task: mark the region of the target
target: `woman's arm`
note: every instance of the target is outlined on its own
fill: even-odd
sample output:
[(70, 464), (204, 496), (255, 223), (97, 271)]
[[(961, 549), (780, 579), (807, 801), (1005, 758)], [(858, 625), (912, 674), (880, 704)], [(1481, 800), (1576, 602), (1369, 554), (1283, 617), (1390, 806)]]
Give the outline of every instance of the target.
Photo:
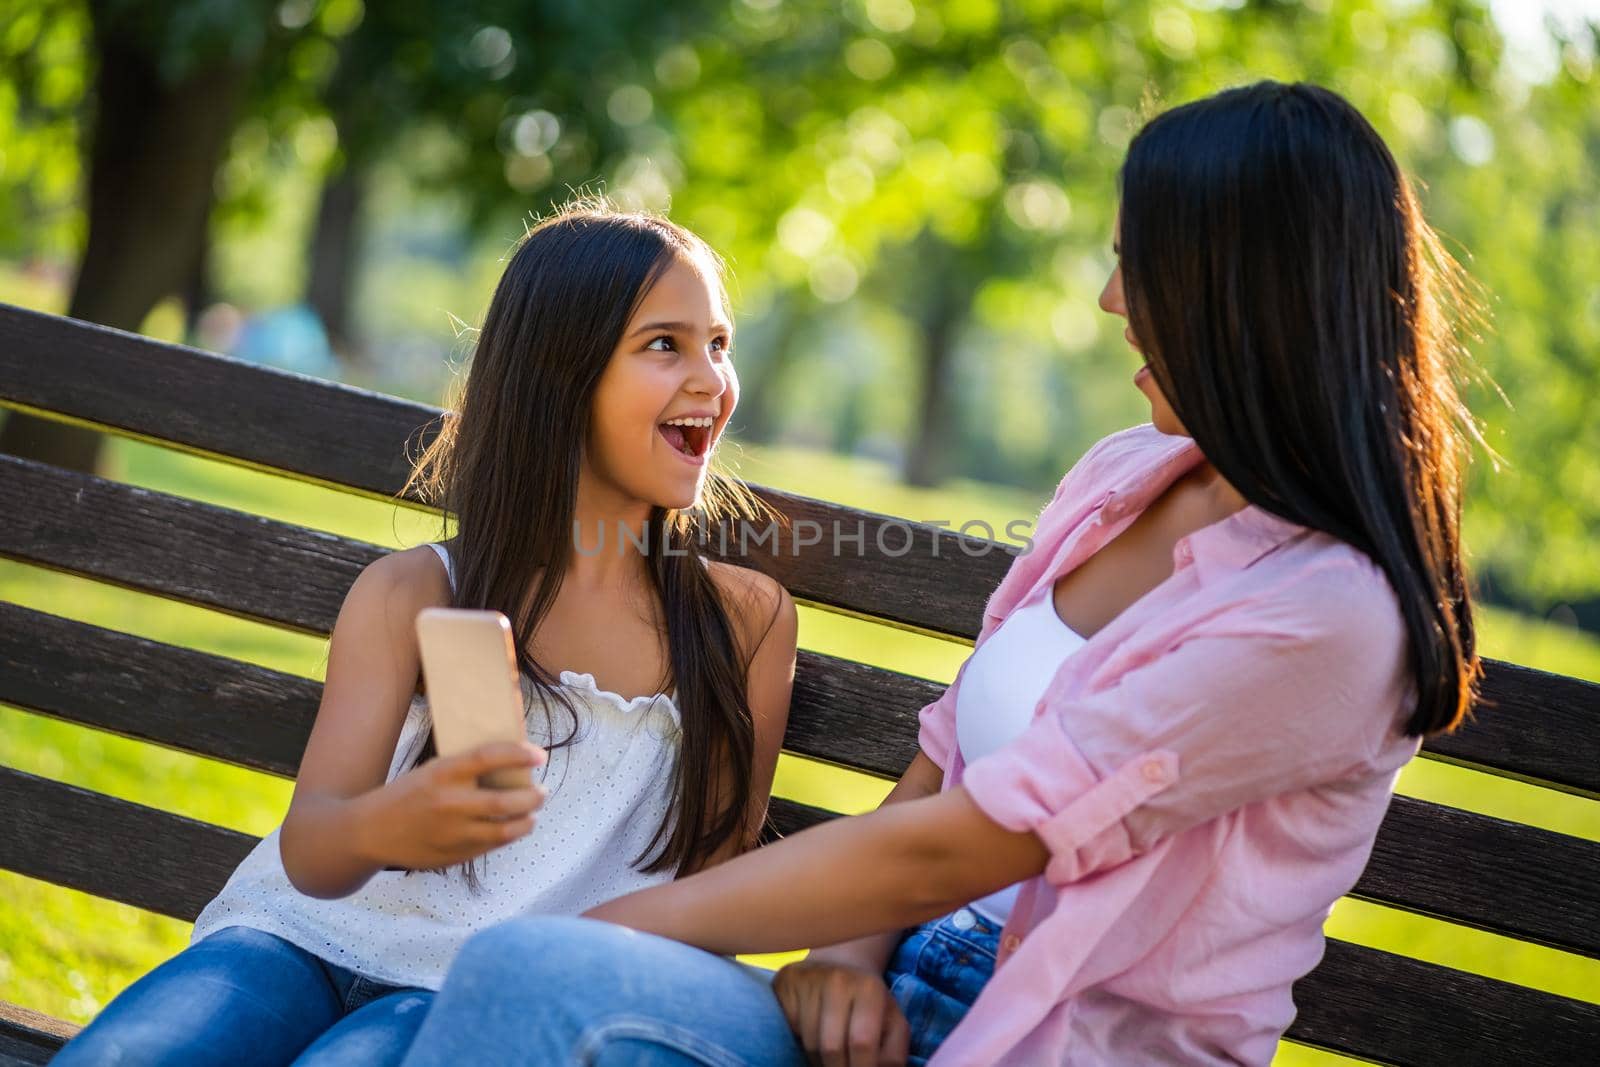
[(586, 915), (664, 936), (717, 953), (774, 952), (843, 941), (911, 926), (1045, 870), (1046, 847), (1031, 831), (1009, 832), (983, 813), (960, 786), (936, 796), (890, 805), (868, 815), (834, 820), (686, 879), (630, 894), (591, 910)]
[[(893, 951), (901, 931), (894, 929), (849, 941), (814, 949), (808, 955), (805, 962), (812, 964), (833, 964), (858, 968), (874, 974), (881, 974)], [(887, 797), (879, 808), (933, 796), (939, 793), (943, 778), (943, 770), (920, 749)]]
[[(909, 1025), (885, 983), (884, 970), (902, 933), (897, 929), (810, 951), (804, 959), (784, 966), (773, 978), (773, 990), (795, 1034), (813, 1062), (833, 1063), (851, 1060), (870, 1063), (903, 1063), (907, 1056)], [(944, 771), (920, 749), (881, 806), (921, 799), (939, 793)]]

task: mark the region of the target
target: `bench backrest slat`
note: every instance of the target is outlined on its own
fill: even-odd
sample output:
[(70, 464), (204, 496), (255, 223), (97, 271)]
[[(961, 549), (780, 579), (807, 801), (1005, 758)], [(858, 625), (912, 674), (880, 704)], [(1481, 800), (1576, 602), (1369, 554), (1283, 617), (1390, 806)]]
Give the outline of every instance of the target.
[[(0, 602), (0, 660), (14, 666), (0, 674), (0, 702), (286, 777), (294, 776), (320, 700), (321, 684), (305, 678)], [(887, 777), (899, 773), (915, 754), (916, 712), (941, 689), (933, 682), (805, 650), (800, 655), (785, 747), (791, 751)]]
[[(386, 551), (379, 546), (219, 507), (0, 455), (0, 554), (321, 636), (331, 630), (344, 594), (362, 568)], [(1424, 750), (1456, 762), (1600, 799), (1600, 685), (1492, 661), (1487, 668), (1485, 695), (1494, 703), (1453, 735), (1429, 739)], [(986, 594), (950, 594), (970, 616), (980, 616)], [(916, 686), (918, 708), (938, 694)], [(866, 769), (892, 774), (905, 763), (887, 767), (878, 760)], [(960, 571), (961, 559), (946, 559), (945, 570)]]
[[(116, 433), (174, 444), (204, 455), (386, 498), (400, 493), (407, 475), (405, 456), (420, 449), (442, 413), (439, 408), (274, 370), (131, 334), (0, 304), (0, 403), (72, 419)], [(982, 601), (1002, 577), (1016, 550), (1010, 546), (963, 538), (949, 531), (754, 485), (751, 489), (796, 524), (770, 541), (759, 524), (744, 541), (730, 532), (730, 558), (739, 558), (741, 546), (799, 599), (938, 634), (974, 638), (981, 616), (969, 604)], [(848, 537), (861, 533), (859, 556), (855, 541), (845, 542), (842, 555), (832, 552), (834, 529)], [(816, 534), (800, 523), (815, 523), (825, 540), (808, 551), (796, 548)]]
[[(1499, 982), (1331, 939), (1323, 963), (1296, 986), (1299, 1016), (1287, 1034), (1296, 1040), (1361, 1056), (1426, 1067), (1454, 1067), (1466, 1063), (1578, 1063), (1587, 1052), (1585, 1035), (1600, 1032), (1600, 1006)], [(26, 810), (31, 816), (15, 837), (0, 837), (0, 867), (30, 866), (52, 881), (183, 919), (193, 919), (255, 841), (253, 837), (0, 767), (0, 810)], [(78, 841), (75, 829), (95, 825), (103, 832)], [(63, 839), (76, 839), (73, 850), (61, 848)], [(790, 816), (785, 821), (799, 825), (805, 816)]]
[[(286, 776), (294, 772), (320, 696), (320, 686), (311, 681), (9, 605), (0, 605), (0, 657), (25, 665), (13, 676), (0, 677), (0, 701)], [(1591, 875), (1600, 868), (1600, 844), (1400, 796), (1392, 804), (1356, 896), (1592, 956), (1600, 956), (1600, 883)], [(903, 676), (807, 652), (797, 672), (800, 677), (786, 749), (806, 752), (809, 737), (823, 742), (818, 755), (857, 767), (896, 730), (906, 739), (913, 735), (915, 707), (902, 702), (894, 718), (869, 717), (884, 703), (878, 698)], [(79, 680), (109, 673), (116, 679), (112, 694), (88, 692)]]
[[(250, 365), (104, 328), (0, 304), (0, 403), (379, 498), (399, 492), (412, 453), (437, 425), (438, 408)], [(0, 555), (313, 635), (327, 634), (351, 580), (385, 549), (359, 541), (0, 455)], [(322, 688), (314, 681), (0, 602), (0, 701), (81, 724), (288, 777), (294, 775)], [(1600, 1034), (1600, 1007), (1332, 940), (1324, 962), (1297, 986), (1296, 1040), (1383, 1063), (1578, 1062)], [(1409, 798), (1395, 798), (1354, 896), (1600, 959), (1600, 844)], [(777, 545), (758, 543), (746, 559), (735, 541), (728, 558), (766, 569), (803, 602), (935, 634), (972, 639), (986, 598), (1016, 553), (1010, 546), (964, 540), (945, 530), (754, 486), (791, 524)], [(27, 813), (0, 841), (0, 867), (188, 920), (215, 893), (255, 838), (0, 766), (0, 810)], [(1600, 800), (1600, 685), (1489, 661), (1484, 686), (1487, 706), (1454, 736), (1429, 740), (1426, 755)], [(916, 751), (917, 711), (943, 690), (937, 683), (817, 653), (800, 653), (786, 750), (892, 778)], [(777, 798), (770, 817), (776, 832), (794, 832), (834, 814)]]

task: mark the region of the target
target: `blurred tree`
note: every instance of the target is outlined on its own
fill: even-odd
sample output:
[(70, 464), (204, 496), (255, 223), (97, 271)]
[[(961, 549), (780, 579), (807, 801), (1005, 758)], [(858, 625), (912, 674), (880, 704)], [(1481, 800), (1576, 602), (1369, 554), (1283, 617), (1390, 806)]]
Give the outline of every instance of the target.
[[(202, 252), (206, 223), (213, 201), (213, 178), (254, 71), (268, 43), (269, 23), (267, 0), (192, 0), (155, 7), (132, 0), (87, 0), (91, 116), (87, 123), (85, 203), (87, 232), (67, 310), (70, 316), (134, 331), (160, 299), (190, 284)], [(101, 439), (89, 431), (14, 412), (0, 429), (0, 450), (87, 472), (95, 467)], [(17, 80), (25, 85), (31, 73), (35, 94), (53, 74), (51, 66), (40, 64)], [(33, 3), (31, 14), (53, 15), (61, 4)]]
[(421, 169), (419, 184), (451, 192), (467, 203), (471, 230), (498, 225), (508, 209), (522, 213), (553, 191), (581, 184), (616, 167), (654, 108), (644, 84), (651, 72), (637, 59), (658, 42), (699, 32), (712, 4), (700, 0), (664, 5), (647, 0), (483, 0), (469, 5), (450, 0), (397, 0), (368, 8), (358, 27), (341, 41), (336, 69), (321, 99), (337, 134), (338, 149), (329, 161), (310, 246), (306, 301), (318, 311), (337, 347), (348, 354), (359, 347), (351, 314), (359, 256), (361, 207), (374, 167), (395, 161), (394, 150), (407, 130), (434, 125), (448, 130), (455, 151)]
[[(1477, 464), (1468, 496), (1469, 537), (1498, 594), (1531, 606), (1600, 592), (1600, 260), (1590, 248), (1600, 215), (1600, 118), (1594, 26), (1566, 30), (1537, 63), (1507, 51), (1482, 0), (1203, 3), (1160, 0), (712, 0), (653, 7), (641, 0), (403, 0), (367, 7), (354, 0), (190, 0), (161, 8), (155, 53), (183, 57), (201, 28), (224, 18), (255, 75), (237, 108), (246, 114), (218, 184), (221, 212), (241, 224), (273, 196), (274, 169), (234, 165), (267, 145), (324, 146), (284, 157), (323, 181), (305, 291), (336, 334), (347, 335), (365, 191), (376, 173), (458, 204), (473, 233), (512, 235), (510, 222), (598, 176), (621, 202), (671, 210), (729, 256), (740, 307), (747, 432), (892, 455), (919, 484), (956, 474), (1042, 487), (1096, 437), (1145, 415), (1127, 380), (1135, 362), (1093, 299), (1110, 268), (1116, 168), (1144, 109), (1264, 77), (1317, 80), (1351, 97), (1425, 185), (1426, 210), (1488, 292), (1494, 325), (1473, 344), (1478, 366), (1514, 403), (1485, 385), (1473, 394), (1489, 440), (1506, 462)], [(95, 70), (85, 0), (12, 0), (18, 15), (0, 29), (0, 132), (6, 137), (0, 201), (0, 241), (61, 249), (75, 240), (73, 117)], [(181, 257), (191, 290), (203, 275), (204, 244)], [(132, 0), (98, 0), (93, 11), (133, 12)]]
[[(674, 212), (734, 256), (756, 315), (776, 306), (794, 331), (848, 299), (888, 304), (903, 320), (914, 356), (908, 367), (867, 349), (852, 352), (889, 377), (866, 383), (900, 427), (905, 477), (922, 484), (952, 473), (1044, 485), (1096, 437), (1144, 415), (1126, 381), (1134, 362), (1094, 298), (1109, 269), (1116, 172), (1128, 139), (1147, 110), (1264, 77), (1320, 82), (1345, 94), (1377, 125), (1407, 169), (1422, 179), (1428, 213), (1489, 295), (1493, 323), (1471, 345), (1484, 382), (1471, 398), (1504, 465), (1481, 453), (1469, 489), (1469, 541), (1500, 576), (1494, 588), (1528, 607), (1600, 589), (1600, 262), (1591, 247), (1600, 217), (1600, 93), (1595, 85), (1596, 27), (1553, 38), (1551, 66), (1529, 73), (1508, 53), (1485, 4), (1472, 0), (1397, 5), (1386, 0), (1222, 5), (1149, 0), (932, 0), (849, 0), (842, 11), (820, 0), (735, 0), (715, 37), (691, 42), (703, 79), (665, 91), (662, 104), (683, 163)], [(808, 421), (818, 408), (804, 394), (824, 393), (846, 408), (835, 352), (779, 346), (780, 357), (745, 356), (751, 396), (771, 380), (788, 384), (771, 402)], [(784, 429), (763, 414), (761, 429)]]
[(26, 257), (65, 256), (77, 241), (78, 157), (77, 113), (85, 88), (84, 42), (88, 35), (87, 20), (76, 0), (9, 0), (5, 25), (0, 26), (0, 141), (5, 155), (0, 161), (0, 246)]

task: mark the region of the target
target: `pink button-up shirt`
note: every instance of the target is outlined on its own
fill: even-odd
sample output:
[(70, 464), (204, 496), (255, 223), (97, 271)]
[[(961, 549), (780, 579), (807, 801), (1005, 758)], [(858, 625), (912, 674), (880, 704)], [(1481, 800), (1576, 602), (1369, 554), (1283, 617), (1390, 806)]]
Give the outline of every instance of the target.
[[(1366, 863), (1399, 770), (1420, 746), (1401, 732), (1415, 699), (1399, 602), (1381, 570), (1358, 549), (1250, 506), (1177, 542), (1173, 574), (1062, 661), (1020, 738), (966, 766), (955, 740), (955, 709), (961, 678), (921, 713), (920, 747), (945, 770), (944, 789), (962, 784), (988, 816), (1011, 830), (1033, 830), (1051, 851), (1046, 872), (1025, 885), (1002, 935), (998, 967), (974, 1005), (931, 1060), (931, 1067), (1009, 1063), (1028, 1065), (1267, 1064), (1295, 1013), (1290, 986), (1319, 962), (1324, 948), (1322, 926), (1334, 902), (1354, 885)], [(1103, 439), (1068, 473), (1038, 521), (1033, 550), (1016, 561), (986, 605), (979, 645), (1032, 593), (1070, 571), (1112, 539), (1202, 456), (1191, 438), (1165, 436), (1146, 424)]]

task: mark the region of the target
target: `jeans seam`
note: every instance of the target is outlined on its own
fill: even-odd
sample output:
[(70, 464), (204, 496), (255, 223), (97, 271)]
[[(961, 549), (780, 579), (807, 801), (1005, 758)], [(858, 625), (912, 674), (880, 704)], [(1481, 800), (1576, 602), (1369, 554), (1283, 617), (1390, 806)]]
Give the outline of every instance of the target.
[(403, 992), (405, 987), (394, 987), (367, 978), (359, 974), (355, 974), (348, 991), (344, 998), (344, 1014), (348, 1015), (374, 1001), (395, 992)]
[(647, 1040), (683, 1054), (696, 1057), (709, 1067), (742, 1067), (743, 1061), (720, 1046), (708, 1042), (697, 1033), (645, 1017), (631, 1017), (614, 1019), (589, 1028), (582, 1033), (574, 1050), (574, 1062), (587, 1066), (595, 1063), (607, 1043), (626, 1039)]
[(936, 941), (949, 943), (943, 947), (953, 944), (981, 955), (992, 961), (996, 960), (998, 945), (998, 935), (987, 943), (971, 936), (966, 932), (947, 929), (942, 926), (935, 926), (929, 930), (930, 943)]

